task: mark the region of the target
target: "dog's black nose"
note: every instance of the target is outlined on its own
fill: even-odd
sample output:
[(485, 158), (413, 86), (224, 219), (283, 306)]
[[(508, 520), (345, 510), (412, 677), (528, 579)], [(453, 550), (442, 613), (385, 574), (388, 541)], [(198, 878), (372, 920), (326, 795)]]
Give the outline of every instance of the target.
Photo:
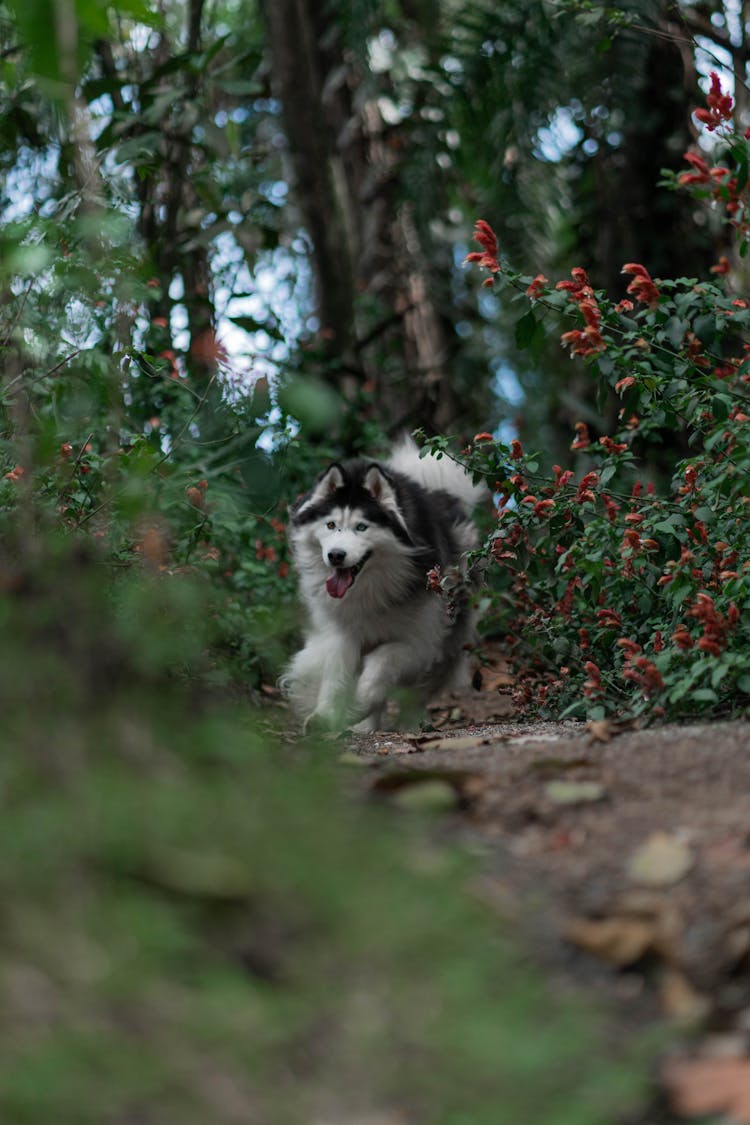
[(333, 549), (328, 552), (328, 559), (332, 566), (337, 567), (342, 567), (346, 558), (346, 551), (341, 549)]

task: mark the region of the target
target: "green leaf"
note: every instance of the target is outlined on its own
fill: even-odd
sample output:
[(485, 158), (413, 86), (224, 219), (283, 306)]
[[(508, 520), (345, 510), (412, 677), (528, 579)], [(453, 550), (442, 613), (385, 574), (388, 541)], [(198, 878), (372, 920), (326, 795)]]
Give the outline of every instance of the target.
[(713, 313), (705, 313), (698, 316), (693, 323), (693, 329), (696, 334), (704, 345), (710, 345), (716, 336), (716, 319)]
[(517, 347), (522, 350), (529, 347), (536, 333), (538, 324), (534, 311), (530, 310), (517, 322), (515, 329), (515, 342)]
[(746, 694), (750, 694), (750, 674), (744, 674), (738, 678), (736, 685), (740, 691)]
[(718, 701), (718, 697), (716, 692), (709, 688), (700, 688), (693, 691), (692, 696), (693, 701), (700, 702), (714, 703)]
[(683, 343), (688, 327), (688, 323), (677, 316), (671, 316), (664, 326), (664, 333), (669, 341), (675, 349), (680, 348)]
[(655, 532), (660, 532), (677, 536), (685, 523), (680, 517), (674, 516), (667, 519), (653, 524), (651, 529)]
[(715, 419), (720, 422), (726, 420), (733, 404), (731, 399), (727, 396), (723, 394), (716, 394), (711, 401), (711, 409)]
[(262, 93), (263, 89), (262, 85), (253, 79), (221, 79), (217, 84), (224, 92), (234, 96), (256, 96)]

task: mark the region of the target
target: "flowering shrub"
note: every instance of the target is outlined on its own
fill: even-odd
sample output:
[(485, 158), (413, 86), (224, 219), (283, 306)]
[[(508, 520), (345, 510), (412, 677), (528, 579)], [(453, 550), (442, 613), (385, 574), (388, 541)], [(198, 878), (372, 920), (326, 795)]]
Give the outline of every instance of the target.
[[(562, 333), (561, 342), (621, 404), (618, 432), (592, 437), (585, 422), (577, 423), (570, 448), (584, 461), (577, 472), (555, 465), (549, 474), (516, 440), (509, 447), (481, 432), (465, 452), (467, 467), (490, 483), (498, 499), (496, 523), (484, 551), (504, 575), (502, 599), (506, 627), (518, 655), (520, 699), (562, 715), (597, 717), (620, 714), (676, 717), (737, 711), (750, 705), (750, 345), (743, 342), (750, 327), (750, 301), (728, 290), (729, 261), (721, 258), (712, 281), (653, 279), (643, 263), (625, 263), (628, 296), (616, 303), (592, 287), (584, 268), (553, 285), (542, 275), (523, 277), (501, 260), (492, 228), (481, 220), (474, 235), (483, 251), (466, 259), (490, 271), (486, 283), (518, 292), (529, 307), (516, 326), (517, 344), (529, 345), (553, 311), (574, 318), (575, 325)], [(723, 138), (725, 163), (710, 166), (698, 153), (685, 154), (691, 170), (676, 177), (676, 184), (708, 200), (737, 234), (742, 254), (748, 246), (748, 138), (730, 129), (732, 103), (713, 74), (707, 109), (695, 111), (695, 118)], [(678, 448), (690, 453), (677, 462), (670, 485), (660, 489), (644, 478), (644, 453), (667, 434), (678, 435)]]

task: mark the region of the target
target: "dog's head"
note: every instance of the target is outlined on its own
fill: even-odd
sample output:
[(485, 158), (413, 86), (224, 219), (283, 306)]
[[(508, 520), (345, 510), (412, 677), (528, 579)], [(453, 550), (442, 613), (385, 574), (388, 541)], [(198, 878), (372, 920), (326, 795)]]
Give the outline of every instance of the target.
[(334, 464), (321, 474), (313, 488), (292, 511), (291, 520), (293, 538), (313, 562), (322, 566), (326, 573), (325, 585), (329, 596), (343, 599), (374, 554), (408, 548), (410, 540), (399, 502), (396, 482), (388, 471), (376, 462), (352, 462), (347, 464)]

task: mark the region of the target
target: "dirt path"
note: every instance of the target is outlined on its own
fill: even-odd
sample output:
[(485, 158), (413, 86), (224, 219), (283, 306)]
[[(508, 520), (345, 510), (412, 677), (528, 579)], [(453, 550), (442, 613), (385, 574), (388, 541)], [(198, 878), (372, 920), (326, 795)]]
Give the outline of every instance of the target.
[(621, 730), (611, 724), (525, 723), (513, 720), (508, 698), (493, 693), (480, 704), (452, 698), (432, 713), (443, 730), (421, 735), (376, 734), (357, 739), (351, 750), (371, 763), (364, 784), (386, 800), (438, 810), (479, 850), (484, 891), (524, 928), (536, 959), (575, 986), (606, 993), (625, 1022), (638, 1026), (668, 1019), (674, 1028), (659, 1071), (663, 1097), (671, 1108), (659, 1121), (722, 1113), (729, 1122), (750, 1123), (750, 721)]

